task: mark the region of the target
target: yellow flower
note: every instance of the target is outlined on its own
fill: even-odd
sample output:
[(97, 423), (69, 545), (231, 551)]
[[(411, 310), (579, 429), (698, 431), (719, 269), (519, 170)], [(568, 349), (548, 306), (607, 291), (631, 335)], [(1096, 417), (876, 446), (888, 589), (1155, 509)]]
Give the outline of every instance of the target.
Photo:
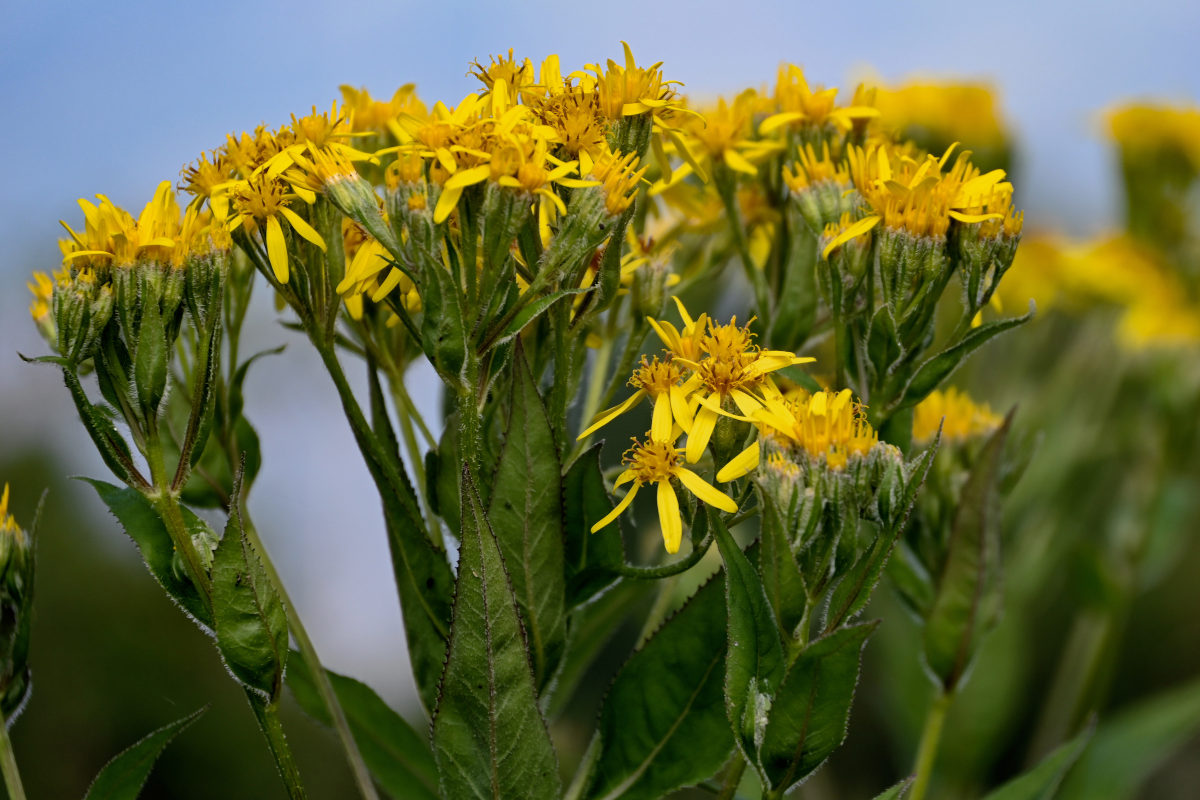
[(414, 84), (409, 83), (402, 86), (394, 92), (389, 101), (375, 100), (365, 88), (355, 88), (348, 85), (339, 86), (343, 100), (343, 107), (348, 113), (352, 129), (356, 132), (368, 132), (382, 135), (389, 131), (389, 123), (403, 113), (409, 113), (424, 116), (427, 112), (425, 106), (417, 96)]
[(662, 80), (661, 61), (646, 67), (638, 67), (628, 43), (622, 42), (625, 56), (624, 67), (609, 59), (605, 70), (596, 65), (589, 65), (585, 68), (594, 73), (593, 88), (598, 97), (601, 110), (611, 119), (617, 120), (625, 116), (635, 116), (649, 112), (659, 119), (666, 111), (682, 107), (673, 88), (677, 81), (666, 81)]
[(676, 423), (685, 431), (690, 429), (692, 416), (688, 401), (688, 393), (696, 387), (696, 381), (689, 381), (690, 386), (683, 385), (684, 370), (671, 361), (662, 361), (656, 356), (651, 360), (642, 357), (641, 366), (635, 370), (629, 382), (636, 390), (631, 396), (618, 405), (599, 413), (592, 424), (578, 436), (579, 440), (585, 438), (626, 412), (637, 406), (643, 398), (650, 397), (654, 405), (653, 418), (650, 434), (652, 440), (660, 442), (672, 441), (677, 437), (672, 433)]
[(754, 420), (766, 426), (764, 433), (774, 441), (791, 444), (814, 461), (822, 460), (832, 469), (839, 470), (845, 467), (851, 457), (866, 455), (878, 442), (878, 435), (867, 421), (860, 405), (853, 401), (850, 390), (846, 389), (839, 392), (819, 391), (806, 398), (802, 397), (790, 400), (768, 396), (765, 409), (755, 413)]
[[(753, 335), (747, 326), (737, 326), (735, 318), (727, 325), (716, 325), (709, 319), (708, 330), (699, 339), (701, 358), (696, 360), (675, 356), (676, 361), (690, 368), (694, 374), (699, 407), (688, 433), (686, 455), (689, 463), (696, 463), (709, 443), (719, 415), (748, 420), (764, 407), (767, 398), (779, 396), (779, 391), (769, 379), (769, 373), (789, 366), (815, 361), (810, 357), (799, 357), (788, 351), (763, 350), (753, 344)], [(727, 408), (732, 403), (743, 416), (732, 413)]]
[[(770, 140), (757, 140), (752, 137), (752, 122), (756, 107), (757, 93), (752, 89), (747, 89), (737, 96), (730, 106), (722, 97), (715, 108), (707, 110), (703, 118), (690, 121), (685, 130), (688, 138), (696, 142), (698, 147), (694, 148), (705, 155), (713, 163), (722, 163), (730, 169), (744, 174), (757, 175), (756, 163), (782, 148), (780, 144)], [(690, 165), (685, 164), (672, 179), (677, 181), (688, 174)]]
[(759, 127), (759, 134), (765, 136), (786, 126), (806, 125), (820, 128), (829, 122), (845, 129), (879, 116), (879, 111), (865, 102), (868, 95), (861, 90), (856, 91), (851, 106), (836, 108), (837, 87), (811, 89), (800, 66), (788, 64), (779, 68), (773, 101), (777, 112), (763, 120)]
[(14, 518), (9, 512), (8, 506), (9, 502), (9, 484), (6, 482), (2, 493), (0, 493), (0, 535), (11, 535), (15, 537), (23, 537), (24, 533)]
[(683, 324), (682, 332), (669, 322), (651, 319), (647, 320), (664, 344), (674, 357), (695, 361), (701, 357), (701, 339), (703, 338), (708, 320), (706, 313), (693, 320), (679, 297), (672, 297), (680, 313)]
[(264, 237), (268, 258), (276, 280), (283, 285), (289, 281), (290, 273), (287, 244), (280, 219), (286, 220), (295, 232), (324, 251), (327, 247), (321, 235), (314, 229), (288, 205), (299, 196), (291, 190), (286, 182), (263, 171), (251, 175), (249, 179), (236, 182), (229, 189), (233, 215), (227, 224), (230, 232), (240, 228), (251, 237), (261, 228), (265, 229)]
[(623, 462), (628, 467), (616, 479), (614, 488), (632, 481), (633, 485), (612, 512), (596, 523), (591, 529), (593, 533), (604, 528), (620, 516), (629, 506), (642, 486), (649, 483), (656, 483), (659, 519), (667, 553), (677, 553), (682, 539), (682, 520), (678, 501), (672, 481), (676, 479), (704, 503), (730, 513), (738, 511), (737, 504), (694, 472), (683, 466), (681, 450), (672, 443), (651, 440), (643, 443), (634, 438), (634, 446), (623, 455)]
[(71, 229), (65, 222), (60, 222), (72, 237), (64, 246), (64, 261), (82, 260), (81, 265), (101, 265), (128, 266), (142, 258), (166, 263), (175, 249), (180, 228), (180, 213), (170, 181), (164, 181), (159, 184), (153, 197), (136, 220), (126, 211), (116, 206), (106, 196), (98, 195), (99, 206), (82, 199), (78, 202), (85, 215), (85, 227), (82, 235)]
[(983, 84), (926, 83), (914, 82), (899, 87), (878, 89), (875, 98), (883, 126), (906, 136), (920, 136), (923, 146), (938, 142), (944, 146), (950, 142), (961, 141), (974, 148), (992, 147), (1001, 148), (1006, 145), (1007, 134), (1000, 120), (995, 93), (990, 86)]
[(1002, 421), (986, 404), (975, 404), (968, 395), (951, 386), (945, 391), (935, 390), (914, 408), (913, 440), (920, 443), (931, 441), (936, 436), (940, 425), (942, 432), (942, 440), (948, 442), (962, 442), (974, 437), (987, 435), (998, 428)]
[(51, 313), (54, 285), (54, 281), (45, 273), (39, 271), (32, 274), (33, 282), (27, 282), (27, 286), (33, 295), (33, 300), (30, 306), (30, 312), (35, 322), (41, 325), (49, 319)]
[(1190, 159), (1194, 167), (1200, 170), (1200, 107), (1178, 107), (1144, 104), (1131, 104), (1116, 108), (1108, 113), (1109, 133), (1125, 151), (1132, 153), (1144, 153), (1165, 150), (1174, 150), (1182, 153)]

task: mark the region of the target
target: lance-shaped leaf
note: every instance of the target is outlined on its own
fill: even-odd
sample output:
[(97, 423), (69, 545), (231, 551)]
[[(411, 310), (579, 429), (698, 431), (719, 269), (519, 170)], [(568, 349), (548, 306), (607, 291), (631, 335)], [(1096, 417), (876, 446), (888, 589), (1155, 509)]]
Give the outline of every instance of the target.
[(586, 602), (620, 578), (616, 569), (624, 563), (624, 550), (619, 518), (615, 520), (594, 534), (590, 532), (593, 525), (611, 512), (614, 508), (604, 482), (600, 465), (600, 453), (602, 446), (599, 442), (570, 464), (563, 479), (564, 501), (564, 550), (567, 605), (574, 606)]
[(495, 472), (488, 517), (507, 567), (526, 633), (537, 686), (541, 688), (549, 679), (562, 656), (566, 633), (564, 601), (562, 473), (551, 426), (519, 343), (515, 350), (509, 420), (503, 450)]
[(364, 457), (381, 497), (390, 555), (404, 622), (409, 655), (418, 691), (425, 709), (430, 711), (434, 708), (446, 650), (453, 576), (443, 551), (430, 540), (418, 505), (417, 497), (400, 460), (378, 376), (372, 368), (368, 370), (373, 432), (391, 463), (378, 460), (369, 445), (364, 445), (366, 434), (356, 430)]
[(793, 205), (789, 207), (787, 218), (788, 231), (791, 235), (781, 288), (775, 308), (775, 316), (769, 340), (776, 348), (797, 349), (803, 344), (812, 328), (816, 314), (816, 266), (818, 247), (816, 236)]
[(1124, 800), (1135, 797), (1144, 781), (1165, 761), (1174, 755), (1200, 732), (1200, 680), (1194, 680), (1184, 686), (1164, 692), (1120, 712), (1100, 726), (1093, 741), (1078, 765), (1069, 775), (1059, 795), (1064, 800), (1086, 800), (1097, 797), (1115, 800)]
[[(117, 487), (101, 481), (81, 478), (96, 490), (101, 499), (121, 524), (123, 529), (137, 545), (147, 567), (157, 582), (167, 593), (192, 619), (205, 628), (213, 628), (212, 619), (200, 593), (188, 578), (177, 573), (173, 566), (174, 545), (159, 515), (147, 499), (137, 490)], [(183, 508), (185, 520), (190, 530), (198, 532), (206, 525), (187, 509)]]
[(784, 790), (811, 774), (840, 746), (845, 739), (850, 711), (859, 674), (861, 652), (866, 640), (878, 623), (868, 623), (843, 628), (815, 640), (804, 649), (790, 667), (776, 694), (759, 750), (759, 768), (771, 787)]
[(917, 404), (952, 374), (968, 355), (983, 344), (997, 335), (1027, 322), (1033, 317), (1034, 311), (1032, 300), (1029, 311), (1024, 316), (990, 322), (972, 329), (959, 341), (925, 362), (919, 367), (905, 388), (903, 396), (903, 405), (908, 406)]
[[(406, 720), (392, 709), (368, 686), (356, 680), (327, 670), (329, 680), (344, 711), (353, 736), (366, 764), (376, 781), (393, 797), (416, 800), (437, 800), (438, 779), (436, 765), (426, 736), (417, 732)], [(301, 707), (311, 716), (326, 725), (333, 725), (328, 712), (313, 681), (308, 665), (300, 654), (292, 652), (286, 677), (287, 683)]]
[(151, 733), (113, 758), (104, 766), (91, 785), (84, 800), (136, 800), (149, 776), (156, 761), (168, 744), (179, 734), (199, 718), (208, 709), (202, 708)]
[(804, 581), (789, 544), (784, 527), (783, 518), (776, 502), (763, 494), (760, 499), (762, 511), (762, 529), (759, 571), (762, 577), (762, 585), (785, 640), (792, 640), (803, 617), (807, 600)]
[[(137, 328), (137, 341), (134, 354), (134, 369), (133, 373), (134, 387), (147, 420), (156, 416), (159, 404), (165, 393), (168, 370), (168, 344), (162, 314), (157, 300), (141, 303), (142, 313)], [(143, 288), (144, 296), (152, 296), (148, 289)]]
[(1005, 440), (1014, 414), (1010, 412), (1004, 423), (985, 443), (963, 487), (947, 545), (947, 557), (937, 585), (937, 593), (925, 625), (924, 636), (924, 656), (931, 673), (940, 680), (945, 691), (952, 690), (967, 669), (983, 636), (997, 621), (999, 613), (999, 574), (1000, 568), (998, 483)]
[(432, 733), (442, 796), (454, 798), (557, 798), (560, 785), (555, 753), (538, 706), (533, 677), (517, 608), (500, 549), (489, 525), (468, 469), (464, 469), (462, 480), (463, 522), (460, 557), (448, 651)]
[(460, 379), (460, 373), (466, 359), (466, 330), (458, 287), (448, 271), (435, 267), (423, 270), (424, 279), (420, 288), (424, 311), (422, 315), (421, 342), (423, 350), (440, 375), (446, 380), (456, 384)]
[(727, 640), (722, 580), (710, 580), (631, 657), (614, 680), (601, 713), (599, 732), (601, 750), (587, 797), (594, 798), (641, 800), (661, 797), (680, 787), (694, 784), (715, 774), (727, 760), (734, 744), (724, 705), (724, 665)]
[(710, 519), (725, 566), (725, 590), (728, 635), (726, 656), (725, 693), (726, 710), (736, 741), (751, 763), (755, 762), (756, 741), (766, 723), (766, 715), (785, 669), (784, 654), (777, 623), (757, 572), (734, 540), (717, 514), (710, 512)]
[[(281, 689), (288, 653), (288, 623), (283, 604), (265, 569), (257, 552), (245, 533), (242, 523), (239, 502), (232, 503), (223, 537), (212, 559), (214, 614), (218, 647), (226, 664), (238, 680), (274, 700)], [(240, 477), (234, 481), (234, 499), (240, 495)]]
[[(1031, 770), (1011, 780), (987, 795), (983, 800), (1051, 800), (1057, 796), (1056, 792), (1065, 775), (1079, 757), (1091, 738), (1093, 731), (1090, 726), (1070, 741), (1062, 745), (1050, 754)], [(1091, 797), (1116, 798), (1106, 787)]]

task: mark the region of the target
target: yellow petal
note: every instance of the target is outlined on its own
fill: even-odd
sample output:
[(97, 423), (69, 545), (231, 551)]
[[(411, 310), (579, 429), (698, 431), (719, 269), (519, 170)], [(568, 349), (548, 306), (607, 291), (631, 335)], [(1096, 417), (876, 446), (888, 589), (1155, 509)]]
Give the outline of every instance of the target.
[(716, 481), (724, 483), (742, 477), (758, 466), (760, 458), (760, 449), (759, 442), (755, 441), (727, 464), (716, 474)]
[(462, 188), (455, 188), (445, 187), (439, 196), (434, 213), (434, 220), (435, 224), (440, 224), (445, 221), (456, 206), (459, 198), (462, 192)]
[(688, 463), (694, 463), (700, 459), (710, 439), (717, 420), (718, 414), (707, 406), (702, 406), (695, 418), (687, 442), (685, 456)]
[(289, 208), (280, 206), (279, 210), (287, 219), (294, 230), (307, 240), (317, 246), (324, 252), (326, 249), (325, 242), (318, 232), (314, 229), (296, 213)]
[(457, 172), (446, 180), (444, 187), (446, 189), (458, 189), (481, 182), (487, 179), (491, 172), (490, 166), (486, 164), (481, 165)]
[(678, 499), (669, 481), (659, 481), (657, 494), (659, 518), (665, 545), (667, 552), (673, 554), (679, 551), (682, 535), (682, 523), (679, 506)]
[(726, 165), (736, 171), (751, 175), (757, 175), (757, 168), (735, 150), (731, 149), (726, 149), (723, 154), (723, 159)]
[(641, 484), (635, 483), (634, 485), (616, 507), (607, 515), (592, 526), (590, 532), (594, 533), (606, 527), (619, 517), (628, 507), (632, 502), (637, 493), (640, 488)]
[(877, 215), (872, 215), (859, 220), (837, 236), (825, 247), (822, 253), (822, 257), (827, 259), (829, 255), (833, 250), (851, 240), (869, 231), (878, 224), (881, 218)]
[(289, 270), (287, 249), (281, 225), (275, 216), (269, 216), (266, 221), (266, 241), (269, 259), (276, 279), (280, 284), (287, 284), (289, 277)]
[(732, 514), (738, 510), (736, 502), (705, 481), (698, 475), (690, 470), (683, 468), (676, 473), (682, 484), (698, 498), (707, 504)]
[(687, 393), (684, 386), (675, 385), (670, 388), (670, 404), (673, 417), (684, 432), (689, 432), (693, 424), (693, 417), (687, 399)]
[(610, 422), (618, 416), (632, 408), (646, 394), (644, 390), (639, 389), (628, 398), (618, 405), (599, 413), (594, 419), (593, 423), (577, 437), (577, 441), (583, 439)]

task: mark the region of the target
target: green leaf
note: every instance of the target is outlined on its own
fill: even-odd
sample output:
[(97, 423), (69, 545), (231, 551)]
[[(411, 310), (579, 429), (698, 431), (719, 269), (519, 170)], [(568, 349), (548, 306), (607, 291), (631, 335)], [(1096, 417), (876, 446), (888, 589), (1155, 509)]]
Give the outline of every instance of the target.
[(803, 344), (812, 328), (816, 313), (816, 259), (818, 247), (815, 235), (793, 207), (787, 218), (788, 226), (792, 235), (786, 264), (784, 268), (783, 284), (775, 306), (775, 315), (769, 340), (775, 347), (794, 350)]
[(487, 515), (506, 564), (526, 634), (537, 688), (542, 688), (554, 673), (563, 651), (566, 636), (562, 485), (562, 475), (557, 446), (537, 388), (519, 343), (514, 352), (509, 415), (503, 448), (494, 476), (489, 508)]
[(105, 765), (90, 786), (84, 800), (135, 800), (140, 793), (157, 759), (168, 744), (179, 734), (193, 723), (206, 711), (206, 706), (153, 732), (116, 756)]
[(777, 623), (757, 572), (732, 537), (718, 515), (710, 511), (710, 519), (725, 566), (725, 591), (728, 633), (724, 690), (726, 710), (736, 741), (751, 763), (755, 762), (756, 744), (766, 720), (765, 715), (785, 670), (785, 659)]
[(873, 800), (901, 800), (906, 794), (914, 779), (912, 776), (903, 780), (876, 796)]
[[(217, 644), (227, 666), (239, 681), (274, 700), (281, 689), (288, 653), (288, 624), (283, 604), (258, 555), (243, 529), (239, 504), (235, 501), (231, 506), (228, 523), (213, 559), (213, 594)], [(240, 479), (235, 479), (233, 497), (239, 497)]]
[(658, 798), (680, 787), (694, 784), (715, 774), (728, 759), (734, 743), (725, 709), (723, 684), (727, 641), (722, 580), (710, 580), (629, 659), (615, 679), (602, 709), (599, 727), (601, 749), (588, 798), (624, 798), (631, 800)]
[(619, 518), (595, 533), (590, 533), (592, 526), (611, 512), (613, 505), (603, 479), (600, 463), (601, 442), (582, 454), (568, 466), (563, 480), (564, 510), (564, 543), (566, 602), (571, 607), (587, 602), (619, 579), (617, 568), (624, 563), (625, 556)]
[[(426, 735), (418, 732), (401, 716), (393, 710), (368, 686), (356, 680), (327, 670), (327, 674), (347, 719), (353, 736), (366, 764), (376, 781), (393, 797), (417, 800), (437, 800), (438, 777), (436, 765)], [(330, 727), (332, 722), (312, 678), (308, 665), (299, 653), (291, 652), (286, 680), (300, 706), (310, 715)]]
[(859, 671), (861, 653), (868, 637), (878, 623), (867, 623), (843, 628), (817, 639), (806, 647), (789, 668), (770, 709), (766, 728), (759, 750), (759, 768), (773, 788), (785, 790), (814, 772), (844, 741)]
[(1032, 300), (1029, 312), (1021, 317), (993, 321), (972, 329), (958, 342), (925, 362), (919, 367), (904, 390), (903, 405), (908, 406), (918, 403), (950, 376), (970, 353), (995, 336), (1029, 321), (1033, 317), (1034, 311)]
[(775, 501), (765, 495), (760, 496), (762, 511), (762, 541), (759, 564), (763, 587), (785, 641), (792, 641), (803, 618), (807, 601), (804, 581), (788, 541), (781, 513)]
[(113, 411), (105, 406), (92, 404), (86, 395), (77, 375), (72, 369), (64, 368), (63, 375), (82, 422), (104, 462), (115, 475), (128, 483), (135, 483), (135, 471), (130, 449), (124, 438), (117, 430), (112, 421)]
[(538, 706), (535, 686), (515, 601), (498, 544), (485, 515), (469, 470), (465, 469), (462, 478), (463, 523), (460, 558), (448, 651), (432, 732), (442, 796), (456, 798), (557, 798), (560, 787), (556, 756)]
[(205, 348), (205, 363), (202, 368), (197, 364), (196, 376), (198, 383), (191, 395), (191, 405), (187, 433), (185, 441), (190, 449), (186, 455), (190, 466), (195, 466), (202, 456), (213, 425), (216, 403), (216, 385), (218, 377), (221, 354), (221, 326), (214, 317)]
[(1136, 797), (1139, 788), (1156, 769), (1200, 732), (1200, 680), (1193, 680), (1183, 686), (1161, 693), (1119, 712), (1101, 725), (1085, 755), (1068, 777), (1059, 796), (1065, 800), (1086, 800), (1097, 797), (1118, 800)]
[(946, 548), (946, 561), (937, 583), (937, 593), (925, 625), (924, 636), (924, 656), (931, 673), (939, 679), (947, 692), (953, 690), (967, 669), (984, 635), (997, 621), (999, 613), (999, 573), (1000, 569), (998, 484), (1001, 474), (1004, 443), (1013, 418), (1011, 411), (1004, 423), (984, 444), (963, 488)]
[[(156, 511), (144, 495), (135, 489), (117, 487), (98, 480), (80, 478), (95, 489), (102, 500), (140, 550), (145, 564), (158, 583), (177, 604), (200, 626), (211, 629), (213, 622), (200, 593), (188, 578), (178, 576), (173, 566), (174, 543)], [(193, 531), (205, 524), (184, 507), (185, 521)]]
[(523, 307), (502, 327), (491, 333), (485, 340), (484, 352), (510, 341), (528, 325), (562, 298), (582, 293), (589, 289), (560, 289), (537, 298)]
[[(1052, 800), (1064, 776), (1079, 757), (1091, 738), (1093, 731), (1090, 726), (1070, 741), (1062, 745), (1040, 762), (1036, 767), (1006, 783), (986, 796), (983, 800)], [(1088, 797), (1105, 797), (1111, 800), (1117, 796), (1112, 791), (1110, 786), (1104, 785), (1098, 793)]]
[(449, 272), (439, 267), (423, 269), (424, 280), (420, 288), (424, 311), (422, 315), (421, 337), (423, 350), (440, 375), (454, 385), (458, 385), (466, 358), (466, 330), (460, 298), (460, 291)]

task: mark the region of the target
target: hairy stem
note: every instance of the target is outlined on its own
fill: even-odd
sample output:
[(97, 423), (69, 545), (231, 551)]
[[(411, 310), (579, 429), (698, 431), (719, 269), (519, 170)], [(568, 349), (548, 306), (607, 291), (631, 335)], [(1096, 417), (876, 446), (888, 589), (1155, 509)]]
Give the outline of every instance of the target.
[(940, 689), (927, 714), (919, 745), (914, 769), (915, 777), (909, 800), (924, 800), (931, 778), (947, 711), (952, 699), (952, 693)]
[(3, 773), (4, 781), (10, 800), (25, 800), (26, 797), (9, 735), (7, 721), (0, 717), (0, 769)]

